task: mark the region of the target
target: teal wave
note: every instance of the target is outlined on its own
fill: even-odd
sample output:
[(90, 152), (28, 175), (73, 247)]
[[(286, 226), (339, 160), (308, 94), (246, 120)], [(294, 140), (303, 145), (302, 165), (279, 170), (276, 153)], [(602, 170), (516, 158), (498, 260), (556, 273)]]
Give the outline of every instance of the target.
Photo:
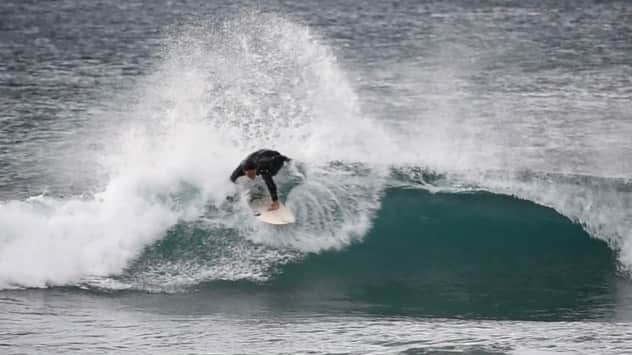
[[(260, 307), (278, 312), (306, 311), (325, 312), (367, 312), (388, 315), (439, 317), (550, 320), (607, 318), (618, 313), (621, 307), (632, 307), (632, 302), (619, 299), (620, 290), (629, 286), (626, 278), (620, 275), (616, 252), (601, 240), (592, 238), (582, 227), (552, 209), (513, 197), (485, 192), (433, 193), (426, 190), (400, 187), (387, 189), (370, 231), (364, 238), (345, 248), (306, 254), (288, 250), (289, 261), (258, 270), (268, 276), (259, 279), (246, 276), (226, 277), (217, 274), (186, 289), (185, 293), (199, 295), (205, 300), (212, 300), (213, 307), (234, 309)], [(180, 277), (185, 273), (196, 274), (213, 264), (213, 270), (225, 268), (233, 273), (243, 259), (252, 258), (246, 268), (256, 266), (258, 257), (265, 254), (266, 247), (246, 241), (230, 228), (217, 228), (210, 233), (217, 237), (209, 239), (209, 228), (194, 223), (178, 225), (162, 240), (147, 250), (122, 278), (141, 281), (139, 288)], [(248, 256), (242, 252), (256, 247), (258, 254)], [(152, 280), (158, 273), (151, 270), (159, 270), (160, 280)]]
[(581, 227), (551, 209), (511, 197), (482, 192), (472, 193), (430, 193), (425, 190), (401, 189), (388, 189), (372, 229), (365, 239), (343, 250), (311, 254), (285, 266), (270, 280), (262, 283), (244, 282), (211, 282), (203, 289), (219, 298), (224, 294), (256, 295), (269, 301), (267, 305), (284, 309), (311, 309), (315, 311), (358, 312), (376, 312), (381, 314), (504, 319), (570, 319), (601, 318), (614, 313), (617, 306), (616, 290), (624, 281), (618, 276), (616, 255), (604, 242), (590, 237)]

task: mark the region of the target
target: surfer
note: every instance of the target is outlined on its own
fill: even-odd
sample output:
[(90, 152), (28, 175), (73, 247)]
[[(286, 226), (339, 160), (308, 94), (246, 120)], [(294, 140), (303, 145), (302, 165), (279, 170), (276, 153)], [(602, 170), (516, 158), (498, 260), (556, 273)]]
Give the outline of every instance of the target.
[(280, 205), (278, 199), (276, 185), (272, 177), (276, 175), (286, 162), (290, 162), (290, 159), (276, 151), (267, 149), (262, 149), (248, 155), (233, 172), (229, 178), (234, 184), (238, 178), (244, 175), (254, 180), (257, 175), (261, 176), (266, 184), (273, 202), (268, 210), (274, 210), (279, 209)]

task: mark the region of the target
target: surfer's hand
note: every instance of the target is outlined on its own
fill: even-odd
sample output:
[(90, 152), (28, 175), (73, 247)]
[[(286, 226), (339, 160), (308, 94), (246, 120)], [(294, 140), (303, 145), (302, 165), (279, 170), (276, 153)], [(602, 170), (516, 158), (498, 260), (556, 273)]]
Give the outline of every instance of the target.
[(280, 204), (278, 200), (277, 201), (273, 201), (269, 209), (267, 210), (271, 211), (276, 210), (280, 208)]

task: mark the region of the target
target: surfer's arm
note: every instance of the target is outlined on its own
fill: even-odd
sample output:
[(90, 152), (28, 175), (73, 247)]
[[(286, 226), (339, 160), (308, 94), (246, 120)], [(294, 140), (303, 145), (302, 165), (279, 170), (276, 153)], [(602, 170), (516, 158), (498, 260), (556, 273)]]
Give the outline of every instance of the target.
[(269, 173), (262, 173), (261, 176), (265, 182), (270, 194), (271, 198), (273, 202), (278, 201), (277, 190), (276, 184)]
[(235, 183), (237, 179), (238, 178), (245, 175), (241, 163), (233, 172), (230, 177), (231, 182)]

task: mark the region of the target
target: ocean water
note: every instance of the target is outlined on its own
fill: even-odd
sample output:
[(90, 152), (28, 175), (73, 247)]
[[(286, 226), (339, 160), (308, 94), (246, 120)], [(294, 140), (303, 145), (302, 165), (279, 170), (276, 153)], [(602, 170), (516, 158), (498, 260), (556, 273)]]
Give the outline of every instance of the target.
[[(0, 354), (206, 354), (283, 353), (348, 354), (632, 354), (632, 5), (625, 1), (375, 1), (371, 2), (243, 1), (4, 0), (0, 5)], [(246, 154), (262, 147), (275, 148), (294, 160), (277, 178), (282, 199), (296, 213), (297, 224), (278, 227), (258, 224), (244, 199), (228, 202), (225, 197), (257, 186), (231, 184), (227, 177)]]

